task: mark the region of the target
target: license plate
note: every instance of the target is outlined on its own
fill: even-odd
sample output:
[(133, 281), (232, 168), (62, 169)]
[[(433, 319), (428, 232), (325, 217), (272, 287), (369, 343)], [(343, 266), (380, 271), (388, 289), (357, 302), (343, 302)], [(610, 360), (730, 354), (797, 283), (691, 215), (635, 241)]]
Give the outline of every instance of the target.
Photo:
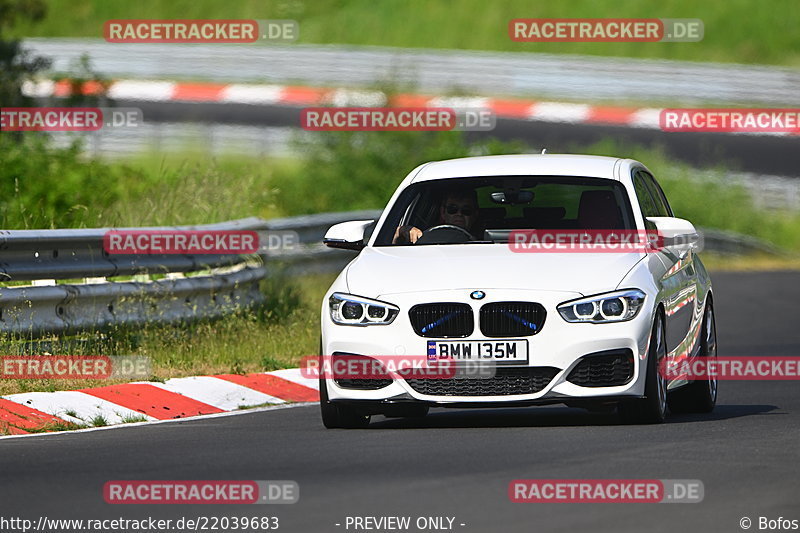
[(427, 341), (427, 361), (492, 361), (498, 363), (528, 363), (528, 340), (512, 340), (498, 341), (494, 340), (444, 341)]

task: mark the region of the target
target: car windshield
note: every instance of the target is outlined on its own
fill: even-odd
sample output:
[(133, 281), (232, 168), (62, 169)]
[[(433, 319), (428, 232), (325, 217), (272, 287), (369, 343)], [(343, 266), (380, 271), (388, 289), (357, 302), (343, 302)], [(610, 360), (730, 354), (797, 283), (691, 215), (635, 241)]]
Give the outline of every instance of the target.
[(598, 178), (552, 176), (493, 176), (477, 178), (462, 178), (430, 181), (413, 184), (405, 189), (392, 207), (375, 241), (375, 246), (408, 245), (444, 244), (480, 244), (508, 242), (508, 234), (514, 230), (546, 229), (551, 230), (582, 230), (635, 229), (635, 224), (625, 188), (617, 181)]

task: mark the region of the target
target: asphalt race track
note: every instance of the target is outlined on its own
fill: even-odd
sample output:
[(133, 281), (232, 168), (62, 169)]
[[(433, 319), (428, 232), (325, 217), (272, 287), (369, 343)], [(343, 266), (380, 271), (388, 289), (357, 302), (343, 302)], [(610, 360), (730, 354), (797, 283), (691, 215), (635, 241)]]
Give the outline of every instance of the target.
[[(800, 441), (800, 398), (795, 381), (721, 382), (719, 405), (713, 414), (673, 417), (659, 426), (623, 426), (614, 416), (558, 407), (479, 411), (436, 410), (418, 422), (379, 418), (366, 430), (323, 430), (316, 405), (219, 418), (79, 433), (0, 440), (0, 515), (32, 518), (117, 518), (271, 515), (280, 517), (280, 532), (345, 532), (345, 516), (423, 516), (454, 516), (456, 532), (741, 531), (739, 520), (747, 515), (758, 531), (758, 517), (800, 519), (800, 471), (797, 448)], [(800, 356), (800, 333), (795, 315), (800, 294), (800, 272), (714, 275), (720, 355)], [(296, 480), (300, 487), (300, 502), (293, 505), (237, 506), (107, 505), (101, 492), (105, 481), (126, 479), (212, 479)], [(705, 485), (705, 501), (694, 504), (510, 504), (507, 493), (509, 481), (520, 478), (700, 479)]]

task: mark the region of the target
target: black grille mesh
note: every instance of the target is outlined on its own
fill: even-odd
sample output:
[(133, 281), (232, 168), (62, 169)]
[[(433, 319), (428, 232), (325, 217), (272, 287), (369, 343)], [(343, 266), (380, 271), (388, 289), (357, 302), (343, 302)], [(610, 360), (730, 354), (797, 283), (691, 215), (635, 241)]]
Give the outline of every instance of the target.
[(460, 303), (429, 303), (414, 306), (409, 310), (409, 315), (412, 326), (417, 335), (424, 337), (444, 338), (453, 337), (465, 337), (471, 335), (474, 329), (474, 319), (472, 309), (468, 304)]
[[(335, 383), (340, 387), (348, 389), (375, 390), (383, 388), (391, 385), (393, 381), (385, 371), (384, 367), (374, 358), (354, 354), (339, 352), (334, 352), (332, 362), (333, 362), (334, 378)], [(340, 360), (365, 363), (364, 367), (354, 366), (355, 374), (348, 376), (346, 366), (344, 367), (345, 375), (337, 375), (335, 372), (341, 368), (335, 364)], [(366, 369), (359, 372), (358, 368)]]
[(628, 383), (633, 376), (633, 355), (631, 350), (622, 350), (613, 352), (586, 355), (570, 373), (566, 380), (576, 385), (587, 387), (598, 387), (619, 386)]
[(372, 390), (380, 389), (388, 386), (393, 383), (393, 379), (374, 379), (352, 378), (345, 378), (341, 379), (335, 379), (335, 382), (339, 387), (347, 389)]
[(529, 302), (497, 302), (484, 305), (480, 311), (480, 330), (487, 337), (513, 337), (534, 335), (540, 331), (545, 321), (546, 312), (543, 306), (537, 303)]
[(418, 393), (437, 396), (495, 396), (533, 394), (542, 391), (558, 373), (560, 369), (549, 367), (498, 367), (495, 377), (483, 379), (474, 378), (428, 379), (409, 379), (405, 381)]

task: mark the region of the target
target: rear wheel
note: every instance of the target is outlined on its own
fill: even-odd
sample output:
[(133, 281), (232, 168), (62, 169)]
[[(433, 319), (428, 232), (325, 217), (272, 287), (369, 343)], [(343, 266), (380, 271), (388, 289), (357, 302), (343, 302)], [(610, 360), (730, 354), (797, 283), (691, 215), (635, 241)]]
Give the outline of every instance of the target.
[(655, 319), (651, 335), (646, 367), (645, 398), (628, 400), (619, 404), (618, 409), (620, 416), (625, 422), (638, 424), (663, 423), (666, 417), (667, 405), (667, 379), (658, 370), (662, 361), (666, 358), (667, 353), (665, 338), (664, 321), (662, 316), (659, 312)]
[[(677, 413), (708, 413), (714, 410), (717, 397), (718, 382), (716, 378), (710, 376), (705, 379), (693, 381), (670, 394), (668, 399), (670, 410)], [(709, 299), (704, 316), (701, 334), (701, 343), (699, 357), (707, 358), (709, 363), (717, 358), (717, 346), (715, 320), (712, 303)], [(710, 367), (707, 363), (706, 368)]]

